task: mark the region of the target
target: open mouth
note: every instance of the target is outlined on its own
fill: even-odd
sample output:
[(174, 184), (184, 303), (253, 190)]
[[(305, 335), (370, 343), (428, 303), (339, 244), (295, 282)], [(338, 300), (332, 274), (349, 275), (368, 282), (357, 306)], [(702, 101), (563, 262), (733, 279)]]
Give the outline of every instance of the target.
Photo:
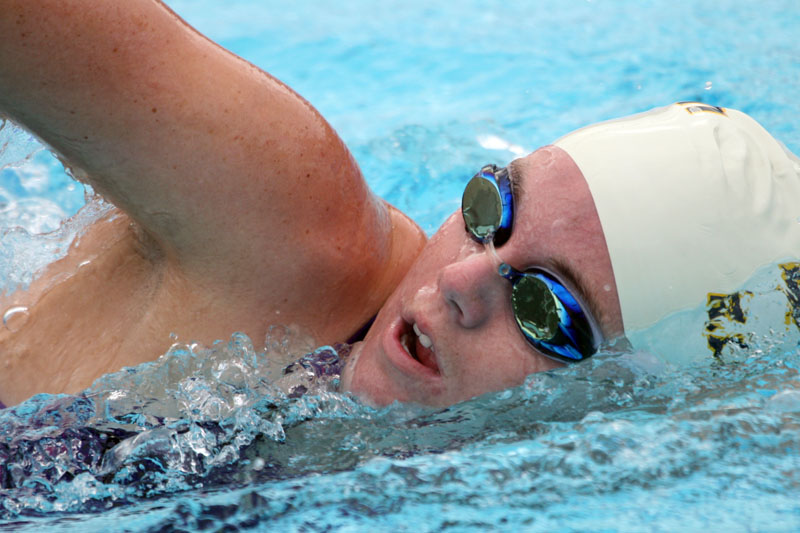
[(440, 371), (437, 363), (433, 345), (430, 337), (422, 333), (416, 324), (404, 323), (404, 327), (400, 337), (400, 342), (404, 349), (414, 360), (438, 374)]

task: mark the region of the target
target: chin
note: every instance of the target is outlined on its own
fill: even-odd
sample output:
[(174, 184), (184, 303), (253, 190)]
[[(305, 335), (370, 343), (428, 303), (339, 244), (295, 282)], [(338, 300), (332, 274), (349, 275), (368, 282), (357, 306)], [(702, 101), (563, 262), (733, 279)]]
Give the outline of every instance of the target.
[(394, 402), (411, 403), (434, 406), (441, 406), (442, 402), (418, 395), (411, 391), (406, 390), (394, 383), (386, 376), (376, 369), (371, 368), (366, 357), (362, 359), (358, 353), (354, 359), (349, 362), (342, 374), (341, 385), (341, 390), (352, 394), (365, 404), (375, 407), (384, 407)]
[(366, 372), (359, 372), (354, 369), (353, 376), (349, 383), (343, 383), (343, 389), (357, 396), (362, 402), (374, 407), (384, 407), (396, 401), (405, 403), (410, 402), (419, 403), (405, 391), (398, 390), (390, 383), (386, 383), (386, 379), (382, 376)]

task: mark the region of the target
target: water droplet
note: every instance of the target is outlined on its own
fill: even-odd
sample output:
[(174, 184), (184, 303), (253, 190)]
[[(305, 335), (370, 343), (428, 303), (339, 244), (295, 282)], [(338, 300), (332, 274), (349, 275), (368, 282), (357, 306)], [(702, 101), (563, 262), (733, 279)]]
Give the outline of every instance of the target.
[(177, 333), (171, 332), (169, 335), (169, 336), (172, 341), (176, 341), (178, 340), (178, 336)]
[(29, 311), (27, 307), (23, 306), (15, 306), (6, 310), (3, 316), (3, 324), (10, 332), (17, 332), (24, 326), (28, 319), (29, 315)]
[(507, 389), (507, 390), (497, 393), (497, 399), (500, 400), (507, 400), (511, 399), (513, 395), (512, 391)]
[(605, 284), (603, 287), (604, 291), (609, 292), (611, 291), (611, 287), (610, 284)]
[(712, 87), (712, 82), (710, 81), (706, 81), (704, 88), (706, 90), (710, 90)]

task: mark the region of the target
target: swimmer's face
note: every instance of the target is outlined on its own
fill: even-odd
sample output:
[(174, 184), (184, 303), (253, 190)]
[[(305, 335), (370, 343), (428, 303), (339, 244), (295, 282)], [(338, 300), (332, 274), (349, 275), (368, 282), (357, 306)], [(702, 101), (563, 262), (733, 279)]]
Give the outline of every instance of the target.
[[(396, 400), (444, 407), (483, 393), (520, 385), (529, 374), (561, 366), (532, 348), (518, 328), (511, 308), (511, 284), (497, 274), (496, 262), (466, 231), (459, 210), (442, 225), (378, 315), (364, 342), (357, 346), (343, 376), (343, 387), (380, 406)], [(515, 219), (511, 238), (496, 250), (502, 260), (520, 271), (539, 266), (553, 273), (569, 288), (593, 304), (589, 309), (607, 340), (622, 334), (622, 319), (610, 259), (595, 206), (583, 175), (566, 152), (550, 145), (516, 161), (511, 169), (521, 191), (515, 198)], [(571, 282), (565, 268), (576, 274), (577, 288)], [(423, 338), (412, 331), (415, 323)]]

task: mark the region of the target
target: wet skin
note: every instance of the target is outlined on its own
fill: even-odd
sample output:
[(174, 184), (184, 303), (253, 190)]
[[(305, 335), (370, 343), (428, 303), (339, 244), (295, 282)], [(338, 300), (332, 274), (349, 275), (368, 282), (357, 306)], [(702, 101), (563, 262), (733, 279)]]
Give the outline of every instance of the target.
[[(533, 349), (517, 328), (510, 304), (511, 284), (496, 273), (497, 261), (466, 233), (460, 210), (448, 219), (428, 243), (414, 265), (380, 311), (365, 340), (356, 346), (341, 379), (344, 388), (375, 404), (384, 405), (396, 400), (438, 406), (450, 405), (481, 394), (521, 384), (527, 375), (561, 366)], [(601, 225), (586, 180), (571, 158), (562, 149), (548, 145), (514, 162), (514, 172), (521, 191), (515, 198), (515, 220), (511, 238), (496, 251), (502, 260), (520, 270), (540, 266), (554, 273), (576, 295), (582, 294), (568, 283), (563, 265), (579, 276), (578, 284), (586, 291), (583, 300), (592, 300), (595, 308), (594, 317), (606, 341), (622, 335), (622, 319), (611, 263)], [(412, 330), (413, 324), (433, 342), (430, 350), (422, 346)], [(414, 357), (403, 347), (404, 335), (406, 340)]]
[[(0, 113), (30, 129), (120, 211), (93, 225), (63, 260), (51, 266), (32, 287), (1, 307), (24, 306), (31, 310), (26, 323), (0, 331), (0, 400), (11, 405), (39, 392), (77, 393), (103, 374), (152, 360), (175, 341), (209, 343), (241, 330), (259, 344), (271, 323), (293, 324), (323, 344), (347, 338), (380, 309), (378, 320), (343, 377), (345, 387), (378, 404), (398, 400), (442, 405), (520, 383), (527, 374), (553, 367), (555, 363), (535, 353), (517, 330), (510, 309), (508, 283), (496, 274), (496, 264), (466, 235), (459, 212), (446, 222), (407, 277), (403, 277), (423, 246), (424, 236), (412, 221), (374, 196), (344, 143), (316, 109), (281, 82), (198, 34), (160, 1), (97, 2), (92, 0), (0, 0)], [(559, 273), (551, 258), (560, 257), (583, 277), (599, 302), (606, 336), (621, 330), (616, 292), (603, 236), (587, 186), (571, 159), (555, 148), (545, 148), (515, 164), (525, 193), (518, 198), (515, 235), (498, 250), (503, 260), (520, 270), (539, 265)], [(423, 347), (412, 330), (413, 323), (433, 342), (432, 350)], [(416, 340), (411, 357), (400, 339)]]
[(425, 237), (412, 221), (370, 191), (344, 142), (316, 109), (286, 85), (196, 32), (160, 1), (0, 0), (0, 115), (24, 126), (46, 143), (83, 180), (119, 209), (87, 229), (64, 259), (50, 265), (27, 290), (0, 295), (0, 309), (27, 307), (30, 313), (9, 328), (0, 326), (0, 401), (11, 406), (37, 393), (78, 393), (105, 373), (156, 359), (176, 341), (208, 345), (241, 330), (260, 346), (271, 324), (292, 325), (322, 345), (346, 339), (377, 312), (407, 271), (424, 245)]

